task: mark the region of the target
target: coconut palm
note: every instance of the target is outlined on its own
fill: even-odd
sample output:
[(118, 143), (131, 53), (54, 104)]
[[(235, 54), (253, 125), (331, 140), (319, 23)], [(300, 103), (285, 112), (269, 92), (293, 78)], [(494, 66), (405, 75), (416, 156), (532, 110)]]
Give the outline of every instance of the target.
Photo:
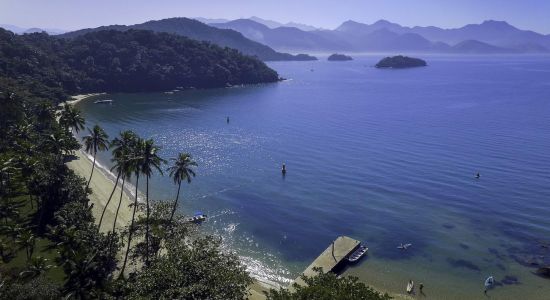
[(30, 261), (34, 251), (35, 243), (36, 239), (35, 235), (28, 229), (23, 231), (18, 235), (17, 239), (17, 243), (21, 245), (21, 246), (25, 248), (26, 252), (27, 261)]
[(19, 276), (25, 278), (34, 278), (39, 276), (43, 274), (50, 269), (54, 267), (54, 265), (48, 264), (49, 260), (41, 256), (36, 256), (38, 257), (33, 257), (29, 263), (25, 271), (20, 272)]
[(60, 114), (59, 122), (65, 129), (69, 130), (69, 129), (73, 130), (77, 133), (84, 128), (85, 121), (81, 114), (79, 110), (68, 104), (64, 104), (63, 108)]
[(89, 135), (83, 137), (86, 152), (87, 152), (93, 155), (93, 164), (91, 174), (86, 186), (88, 188), (92, 178), (95, 166), (97, 151), (106, 151), (109, 147), (108, 136), (105, 132), (99, 125), (95, 125), (92, 130), (88, 129)]
[(173, 180), (175, 184), (178, 184), (177, 194), (172, 210), (169, 222), (171, 224), (174, 215), (176, 210), (180, 192), (181, 185), (182, 181), (187, 181), (187, 183), (191, 183), (191, 178), (196, 176), (195, 172), (190, 168), (193, 166), (197, 166), (197, 162), (193, 161), (191, 155), (187, 153), (180, 153), (177, 158), (170, 159), (173, 161), (173, 165), (166, 171), (170, 171), (170, 176)]
[(126, 160), (122, 160), (124, 161), (117, 162), (116, 169), (120, 168), (120, 171), (122, 175), (122, 182), (120, 194), (119, 199), (119, 203), (118, 203), (113, 222), (113, 226), (112, 233), (114, 233), (116, 228), (116, 224), (119, 212), (122, 202), (122, 200), (124, 192), (124, 188), (126, 180), (131, 178), (132, 172), (132, 168), (131, 163)]
[(7, 240), (3, 239), (5, 238), (0, 237), (0, 258), (3, 263), (7, 262), (8, 254), (11, 254), (11, 249), (10, 245)]
[[(115, 148), (112, 150), (113, 156), (112, 160), (115, 164), (111, 170), (117, 170), (117, 177), (114, 186), (110, 195), (103, 209), (99, 222), (98, 227), (98, 231), (99, 231), (107, 208), (111, 201), (119, 181), (120, 177), (123, 176), (123, 180), (121, 190), (121, 195), (124, 188), (125, 179), (127, 174), (129, 173), (127, 169), (128, 164), (127, 163), (129, 153), (131, 145), (135, 142), (136, 134), (131, 131), (125, 131), (120, 133), (120, 137), (116, 137), (111, 143), (111, 146)], [(121, 197), (117, 211), (118, 216), (118, 210), (122, 197)], [(115, 225), (116, 223), (116, 216), (115, 218)]]
[(150, 264), (149, 263), (149, 231), (150, 227), (149, 220), (150, 216), (149, 193), (149, 179), (152, 175), (156, 169), (162, 175), (161, 165), (166, 161), (159, 157), (157, 153), (160, 149), (160, 147), (154, 144), (154, 140), (150, 139), (143, 141), (142, 156), (143, 154), (140, 164), (141, 173), (146, 176), (146, 240), (146, 265)]
[(15, 170), (16, 170), (15, 164), (15, 160), (12, 158), (8, 159), (10, 160), (4, 161), (0, 161), (0, 195), (4, 195), (5, 193), (7, 194), (9, 189), (10, 183), (11, 175), (13, 175)]
[(126, 265), (130, 249), (131, 241), (134, 229), (135, 216), (138, 203), (138, 194), (139, 176), (141, 172), (141, 163), (143, 155), (144, 142), (142, 138), (136, 137), (135, 143), (133, 143), (130, 152), (128, 156), (127, 163), (128, 172), (132, 171), (136, 177), (135, 192), (135, 197), (134, 201), (132, 217), (131, 222), (128, 233), (128, 241), (123, 264), (120, 274), (120, 278), (123, 278)]
[(34, 106), (34, 110), (33, 114), (36, 118), (37, 122), (35, 124), (40, 132), (41, 131), (47, 128), (51, 128), (52, 123), (55, 118), (55, 111), (51, 103), (44, 101)]
[(45, 136), (43, 143), (44, 148), (51, 153), (55, 154), (56, 159), (61, 159), (64, 152), (67, 153), (71, 150), (70, 140), (61, 134), (61, 132), (56, 132), (56, 133)]

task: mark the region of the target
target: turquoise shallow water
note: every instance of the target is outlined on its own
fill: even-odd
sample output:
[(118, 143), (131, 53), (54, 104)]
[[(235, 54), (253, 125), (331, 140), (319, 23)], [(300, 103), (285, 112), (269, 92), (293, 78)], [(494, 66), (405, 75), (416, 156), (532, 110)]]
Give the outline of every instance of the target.
[[(364, 56), (350, 62), (289, 62), (269, 64), (288, 81), (275, 84), (212, 90), (195, 90), (169, 94), (120, 94), (101, 96), (115, 101), (113, 105), (96, 105), (91, 101), (79, 102), (89, 124), (100, 123), (112, 137), (124, 129), (132, 129), (145, 137), (152, 137), (163, 147), (162, 155), (168, 159), (181, 151), (190, 152), (198, 162), (197, 176), (192, 184), (183, 186), (181, 208), (186, 214), (200, 209), (211, 217), (204, 227), (225, 237), (226, 246), (238, 252), (254, 275), (265, 281), (287, 284), (339, 235), (347, 235), (366, 242), (370, 249), (368, 258), (346, 271), (381, 289), (396, 293), (402, 292), (409, 278), (425, 284), (425, 295), (416, 296), (431, 299), (483, 299), (483, 279), (492, 274), (501, 284), (488, 293), (494, 299), (550, 299), (550, 281), (535, 276), (526, 264), (550, 262), (550, 76), (550, 57), (538, 56), (465, 57), (427, 56), (429, 67), (405, 70), (378, 70), (372, 67), (380, 56)], [(175, 187), (167, 177), (154, 176), (152, 193), (157, 200), (175, 197)], [(400, 242), (409, 242), (414, 245), (406, 253), (395, 249)], [(283, 162), (288, 166), (287, 177), (281, 177), (280, 167)], [(102, 164), (109, 166), (108, 153), (98, 158)], [(480, 179), (473, 178), (477, 170), (482, 174)]]

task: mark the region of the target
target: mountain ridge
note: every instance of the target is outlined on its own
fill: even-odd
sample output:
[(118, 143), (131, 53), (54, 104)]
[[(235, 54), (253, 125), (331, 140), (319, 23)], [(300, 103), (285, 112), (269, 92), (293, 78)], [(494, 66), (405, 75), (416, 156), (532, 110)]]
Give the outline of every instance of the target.
[[(219, 28), (233, 29), (242, 33), (253, 40), (260, 41), (275, 49), (283, 49), (287, 51), (338, 51), (359, 52), (366, 51), (411, 50), (423, 52), (447, 52), (458, 53), (462, 49), (467, 53), (476, 53), (475, 49), (479, 49), (480, 53), (485, 53), (490, 48), (492, 53), (545, 53), (550, 52), (550, 35), (545, 35), (528, 30), (519, 29), (504, 21), (487, 20), (479, 24), (468, 24), (458, 28), (445, 29), (434, 26), (420, 26), (408, 27), (382, 19), (370, 24), (349, 20), (344, 22), (333, 30), (294, 31), (294, 36), (281, 37), (273, 38), (282, 27), (272, 28), (265, 26), (260, 29), (256, 27), (253, 20), (247, 19), (249, 27), (234, 22), (240, 19), (227, 22), (211, 24)], [(475, 41), (494, 47), (481, 47), (479, 43), (471, 43)], [(382, 36), (379, 30), (385, 30), (387, 36)], [(323, 41), (316, 44), (315, 41)], [(301, 40), (302, 44), (296, 43)], [(407, 39), (410, 43), (406, 43)]]
[(178, 35), (201, 41), (206, 41), (224, 47), (234, 48), (247, 55), (255, 56), (264, 61), (272, 61), (283, 60), (287, 61), (298, 60), (312, 60), (316, 58), (300, 56), (277, 52), (269, 47), (258, 42), (248, 39), (242, 33), (229, 29), (222, 29), (210, 26), (196, 20), (187, 18), (167, 18), (169, 19), (153, 20), (138, 24), (130, 25), (111, 25), (92, 28), (88, 28), (57, 35), (61, 38), (73, 38), (86, 33), (102, 30), (114, 30), (125, 31), (130, 29), (149, 30), (156, 32), (164, 32)]

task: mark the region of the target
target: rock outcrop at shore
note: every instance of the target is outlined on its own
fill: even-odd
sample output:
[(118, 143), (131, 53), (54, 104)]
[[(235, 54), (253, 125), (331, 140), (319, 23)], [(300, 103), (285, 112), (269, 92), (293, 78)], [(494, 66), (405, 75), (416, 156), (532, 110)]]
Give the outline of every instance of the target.
[(549, 278), (550, 280), (550, 266), (545, 266), (547, 267), (541, 267), (537, 269), (536, 274), (542, 277)]
[(354, 59), (350, 56), (349, 56), (342, 54), (333, 54), (329, 56), (327, 60), (330, 61), (349, 61)]
[(392, 68), (399, 69), (404, 68), (423, 67), (427, 66), (427, 62), (421, 59), (408, 57), (400, 55), (399, 56), (387, 57), (378, 62), (375, 66), (377, 68)]

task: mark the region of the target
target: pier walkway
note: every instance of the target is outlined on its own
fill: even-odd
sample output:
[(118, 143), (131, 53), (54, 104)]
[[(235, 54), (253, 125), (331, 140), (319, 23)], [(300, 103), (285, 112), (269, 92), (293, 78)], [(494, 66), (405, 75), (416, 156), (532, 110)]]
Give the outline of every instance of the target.
[[(356, 240), (346, 236), (340, 236), (327, 247), (305, 270), (302, 274), (308, 276), (312, 276), (316, 274), (313, 270), (314, 268), (319, 267), (323, 269), (323, 272), (331, 272), (342, 264), (346, 262), (345, 258), (357, 248), (360, 244), (360, 242)], [(298, 284), (303, 285), (304, 281), (299, 276), (294, 282)]]

